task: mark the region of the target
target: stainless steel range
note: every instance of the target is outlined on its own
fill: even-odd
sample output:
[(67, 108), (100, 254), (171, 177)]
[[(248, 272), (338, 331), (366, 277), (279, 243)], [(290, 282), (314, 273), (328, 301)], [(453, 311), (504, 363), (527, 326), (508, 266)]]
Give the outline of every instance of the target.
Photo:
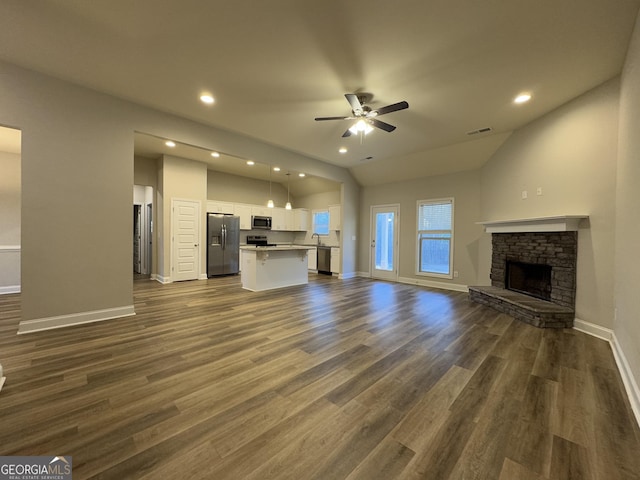
[(247, 242), (246, 240), (247, 245), (254, 245), (257, 247), (276, 246), (276, 244), (270, 243), (268, 243), (268, 240), (266, 235), (248, 235), (247, 238)]

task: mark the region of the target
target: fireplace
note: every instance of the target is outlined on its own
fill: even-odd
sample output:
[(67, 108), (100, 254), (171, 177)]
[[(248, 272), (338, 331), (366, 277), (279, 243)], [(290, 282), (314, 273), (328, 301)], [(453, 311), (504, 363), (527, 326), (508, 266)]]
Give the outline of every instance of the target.
[(492, 232), (491, 286), (469, 287), (470, 298), (474, 301), (485, 304), (525, 322), (538, 327), (571, 328), (575, 317), (576, 276), (577, 262), (577, 231), (527, 232), (517, 231), (515, 232)]
[(552, 288), (551, 283), (551, 278), (552, 266), (544, 264), (535, 264), (509, 260), (506, 261), (505, 288), (507, 289), (526, 294), (544, 300), (550, 301)]

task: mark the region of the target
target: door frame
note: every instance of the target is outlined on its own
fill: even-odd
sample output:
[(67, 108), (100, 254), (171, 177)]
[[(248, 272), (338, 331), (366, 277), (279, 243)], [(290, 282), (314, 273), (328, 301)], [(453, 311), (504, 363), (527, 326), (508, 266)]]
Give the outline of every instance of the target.
[(191, 280), (193, 279), (186, 279), (176, 280), (175, 269), (175, 251), (176, 247), (175, 240), (175, 222), (176, 220), (175, 209), (177, 202), (186, 203), (192, 203), (196, 210), (196, 226), (197, 230), (195, 238), (196, 238), (195, 251), (195, 276), (193, 280), (200, 279), (201, 267), (201, 258), (202, 230), (201, 207), (201, 202), (195, 199), (179, 198), (171, 198), (170, 225), (170, 272), (170, 276), (171, 282)]
[[(370, 248), (370, 276), (377, 279), (386, 280), (397, 281), (399, 277), (399, 252), (400, 230), (400, 203), (393, 203), (395, 204), (370, 205), (370, 236), (369, 240)], [(385, 272), (381, 274), (375, 269), (375, 231), (376, 227), (375, 218), (375, 214), (382, 211), (394, 211), (394, 243), (393, 256), (394, 268), (392, 272)]]

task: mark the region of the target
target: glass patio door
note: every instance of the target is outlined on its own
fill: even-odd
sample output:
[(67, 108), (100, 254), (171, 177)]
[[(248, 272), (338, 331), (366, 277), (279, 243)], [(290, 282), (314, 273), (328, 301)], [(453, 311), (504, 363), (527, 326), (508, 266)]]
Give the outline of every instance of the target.
[(396, 280), (398, 277), (398, 235), (399, 205), (387, 205), (385, 206), (373, 206), (371, 210), (371, 223), (372, 227), (371, 238), (371, 277), (388, 280)]

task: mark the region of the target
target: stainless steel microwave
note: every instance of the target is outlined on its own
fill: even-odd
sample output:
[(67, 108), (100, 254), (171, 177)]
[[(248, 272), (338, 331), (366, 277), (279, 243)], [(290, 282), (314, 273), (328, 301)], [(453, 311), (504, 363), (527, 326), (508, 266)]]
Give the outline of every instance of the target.
[(252, 229), (259, 229), (270, 230), (272, 227), (272, 217), (268, 216), (252, 216)]

